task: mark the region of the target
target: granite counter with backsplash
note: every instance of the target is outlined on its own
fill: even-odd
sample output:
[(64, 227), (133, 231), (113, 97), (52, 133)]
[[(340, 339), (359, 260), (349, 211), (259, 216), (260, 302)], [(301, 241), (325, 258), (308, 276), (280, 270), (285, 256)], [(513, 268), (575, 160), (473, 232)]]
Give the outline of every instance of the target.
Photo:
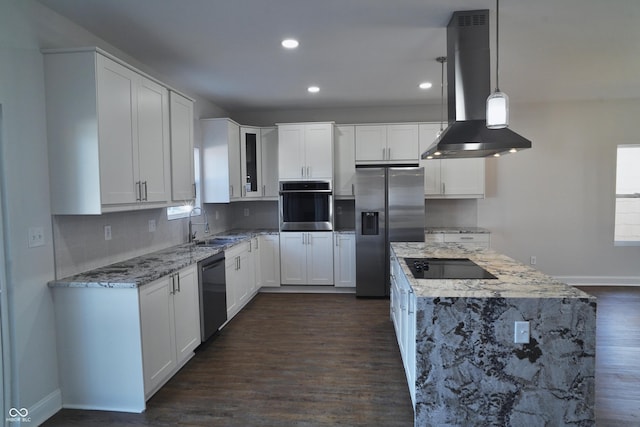
[(278, 230), (260, 230), (230, 230), (216, 235), (208, 236), (204, 239), (208, 241), (217, 238), (221, 238), (220, 243), (207, 245), (191, 243), (187, 243), (133, 258), (78, 274), (49, 282), (48, 286), (52, 288), (59, 287), (72, 287), (129, 288), (137, 288), (180, 270), (199, 261), (223, 251), (234, 245), (260, 234), (278, 234)]
[[(457, 244), (392, 243), (393, 263), (397, 260), (402, 276), (415, 296), (415, 338), (415, 361), (414, 385), (415, 389), (415, 426), (465, 425), (510, 425), (515, 426), (570, 425), (595, 426), (595, 352), (596, 298), (490, 249), (470, 248)], [(405, 262), (403, 258), (467, 258), (498, 278), (494, 279), (416, 279)], [(528, 321), (530, 325), (530, 343), (514, 344), (514, 321)]]

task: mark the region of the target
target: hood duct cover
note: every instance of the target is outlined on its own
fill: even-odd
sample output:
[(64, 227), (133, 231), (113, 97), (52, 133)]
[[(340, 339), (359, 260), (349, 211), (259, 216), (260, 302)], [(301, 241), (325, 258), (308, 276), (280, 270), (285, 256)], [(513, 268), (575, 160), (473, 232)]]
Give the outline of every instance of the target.
[(437, 158), (456, 158), (487, 157), (514, 150), (518, 151), (531, 147), (531, 141), (506, 128), (502, 129), (487, 129), (486, 124), (486, 100), (490, 92), (489, 10), (455, 11), (447, 27), (447, 97), (449, 125), (427, 150), (422, 155), (423, 160), (439, 151)]

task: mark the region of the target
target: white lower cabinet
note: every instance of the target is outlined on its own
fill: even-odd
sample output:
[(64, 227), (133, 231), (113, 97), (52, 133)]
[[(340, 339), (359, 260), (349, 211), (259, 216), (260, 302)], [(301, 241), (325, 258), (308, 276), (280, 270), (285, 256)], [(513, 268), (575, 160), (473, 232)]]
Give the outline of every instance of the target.
[(282, 232), (280, 236), (280, 252), (281, 280), (282, 284), (295, 285), (334, 285), (333, 268), (333, 232)]
[(200, 343), (200, 315), (196, 269), (195, 265), (138, 288), (66, 287), (52, 288), (56, 319), (60, 384), (64, 408), (71, 408), (128, 412), (144, 412), (145, 402), (192, 357), (193, 351)]
[(252, 252), (253, 239), (238, 244), (225, 251), (226, 296), (227, 302), (227, 319), (231, 320), (250, 300), (254, 296), (256, 291), (255, 286), (256, 281), (255, 270), (255, 264)]
[(335, 245), (334, 250), (334, 281), (336, 287), (356, 287), (356, 281), (355, 277), (356, 271), (355, 246), (355, 234), (349, 233), (335, 233), (334, 238)]
[(398, 260), (392, 255), (391, 262), (391, 284), (390, 311), (398, 343), (402, 358), (410, 394), (415, 409), (416, 356), (416, 297), (409, 283), (401, 270)]
[(258, 239), (259, 250), (258, 248), (260, 273), (256, 274), (257, 280), (257, 285), (258, 289), (263, 286), (268, 287), (280, 287), (280, 239), (278, 234), (273, 234), (271, 235), (261, 235)]
[(185, 269), (140, 288), (140, 316), (143, 356), (145, 397), (149, 398), (161, 386), (193, 355), (193, 351), (200, 343), (200, 321), (198, 288), (196, 266)]

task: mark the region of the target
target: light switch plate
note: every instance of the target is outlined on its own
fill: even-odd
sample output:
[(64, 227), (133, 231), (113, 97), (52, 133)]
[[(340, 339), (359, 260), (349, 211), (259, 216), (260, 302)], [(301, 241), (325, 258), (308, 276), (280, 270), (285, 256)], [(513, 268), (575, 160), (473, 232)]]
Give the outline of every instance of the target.
[(530, 323), (527, 321), (515, 321), (514, 332), (514, 343), (523, 343), (528, 344), (530, 341)]
[(151, 232), (155, 232), (156, 230), (156, 223), (155, 219), (150, 219), (148, 222), (148, 231)]
[(37, 247), (44, 246), (45, 242), (44, 241), (44, 227), (30, 227), (28, 230), (28, 247), (31, 248)]

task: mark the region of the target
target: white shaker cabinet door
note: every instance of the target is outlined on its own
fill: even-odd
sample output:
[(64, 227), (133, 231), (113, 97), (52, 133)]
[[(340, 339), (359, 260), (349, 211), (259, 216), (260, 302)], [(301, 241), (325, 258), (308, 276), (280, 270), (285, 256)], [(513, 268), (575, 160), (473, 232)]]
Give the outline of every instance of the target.
[(137, 172), (138, 158), (138, 153), (135, 141), (137, 137), (137, 92), (136, 88), (138, 76), (135, 72), (101, 55), (97, 55), (98, 115), (98, 121), (100, 172), (100, 181), (102, 200), (102, 204), (117, 204), (134, 203), (139, 199), (138, 190), (135, 184), (139, 180)]
[(307, 242), (306, 246), (307, 256), (307, 284), (314, 285), (334, 285), (333, 266), (333, 232), (308, 232), (307, 235)]
[(140, 198), (142, 202), (157, 202), (170, 200), (170, 151), (169, 108), (168, 89), (144, 77), (140, 77), (140, 83), (138, 87), (137, 103), (138, 133), (138, 150), (139, 164)]
[(333, 179), (333, 124), (329, 123), (318, 123), (316, 124), (309, 124), (305, 125), (305, 160), (307, 178), (314, 179)]
[(280, 234), (280, 242), (281, 278), (282, 284), (305, 284), (306, 280), (306, 235), (309, 233), (303, 232), (284, 232)]
[(192, 101), (174, 92), (170, 92), (170, 121), (171, 143), (171, 169), (172, 199), (175, 201), (187, 201), (192, 200), (196, 197), (195, 190), (194, 157), (194, 106)]
[(183, 269), (172, 278), (176, 283), (176, 290), (173, 296), (174, 304), (175, 332), (175, 337), (178, 363), (189, 357), (193, 351), (201, 342), (200, 325), (199, 292), (196, 266)]
[(171, 278), (167, 276), (142, 288), (140, 292), (140, 311), (143, 357), (145, 395), (156, 389), (173, 371), (177, 365), (175, 348), (174, 321), (174, 311), (172, 293), (172, 283)]
[(306, 170), (304, 163), (304, 125), (300, 124), (293, 124), (291, 125), (282, 125), (278, 126), (278, 151), (279, 155), (278, 159), (279, 179), (304, 179)]

